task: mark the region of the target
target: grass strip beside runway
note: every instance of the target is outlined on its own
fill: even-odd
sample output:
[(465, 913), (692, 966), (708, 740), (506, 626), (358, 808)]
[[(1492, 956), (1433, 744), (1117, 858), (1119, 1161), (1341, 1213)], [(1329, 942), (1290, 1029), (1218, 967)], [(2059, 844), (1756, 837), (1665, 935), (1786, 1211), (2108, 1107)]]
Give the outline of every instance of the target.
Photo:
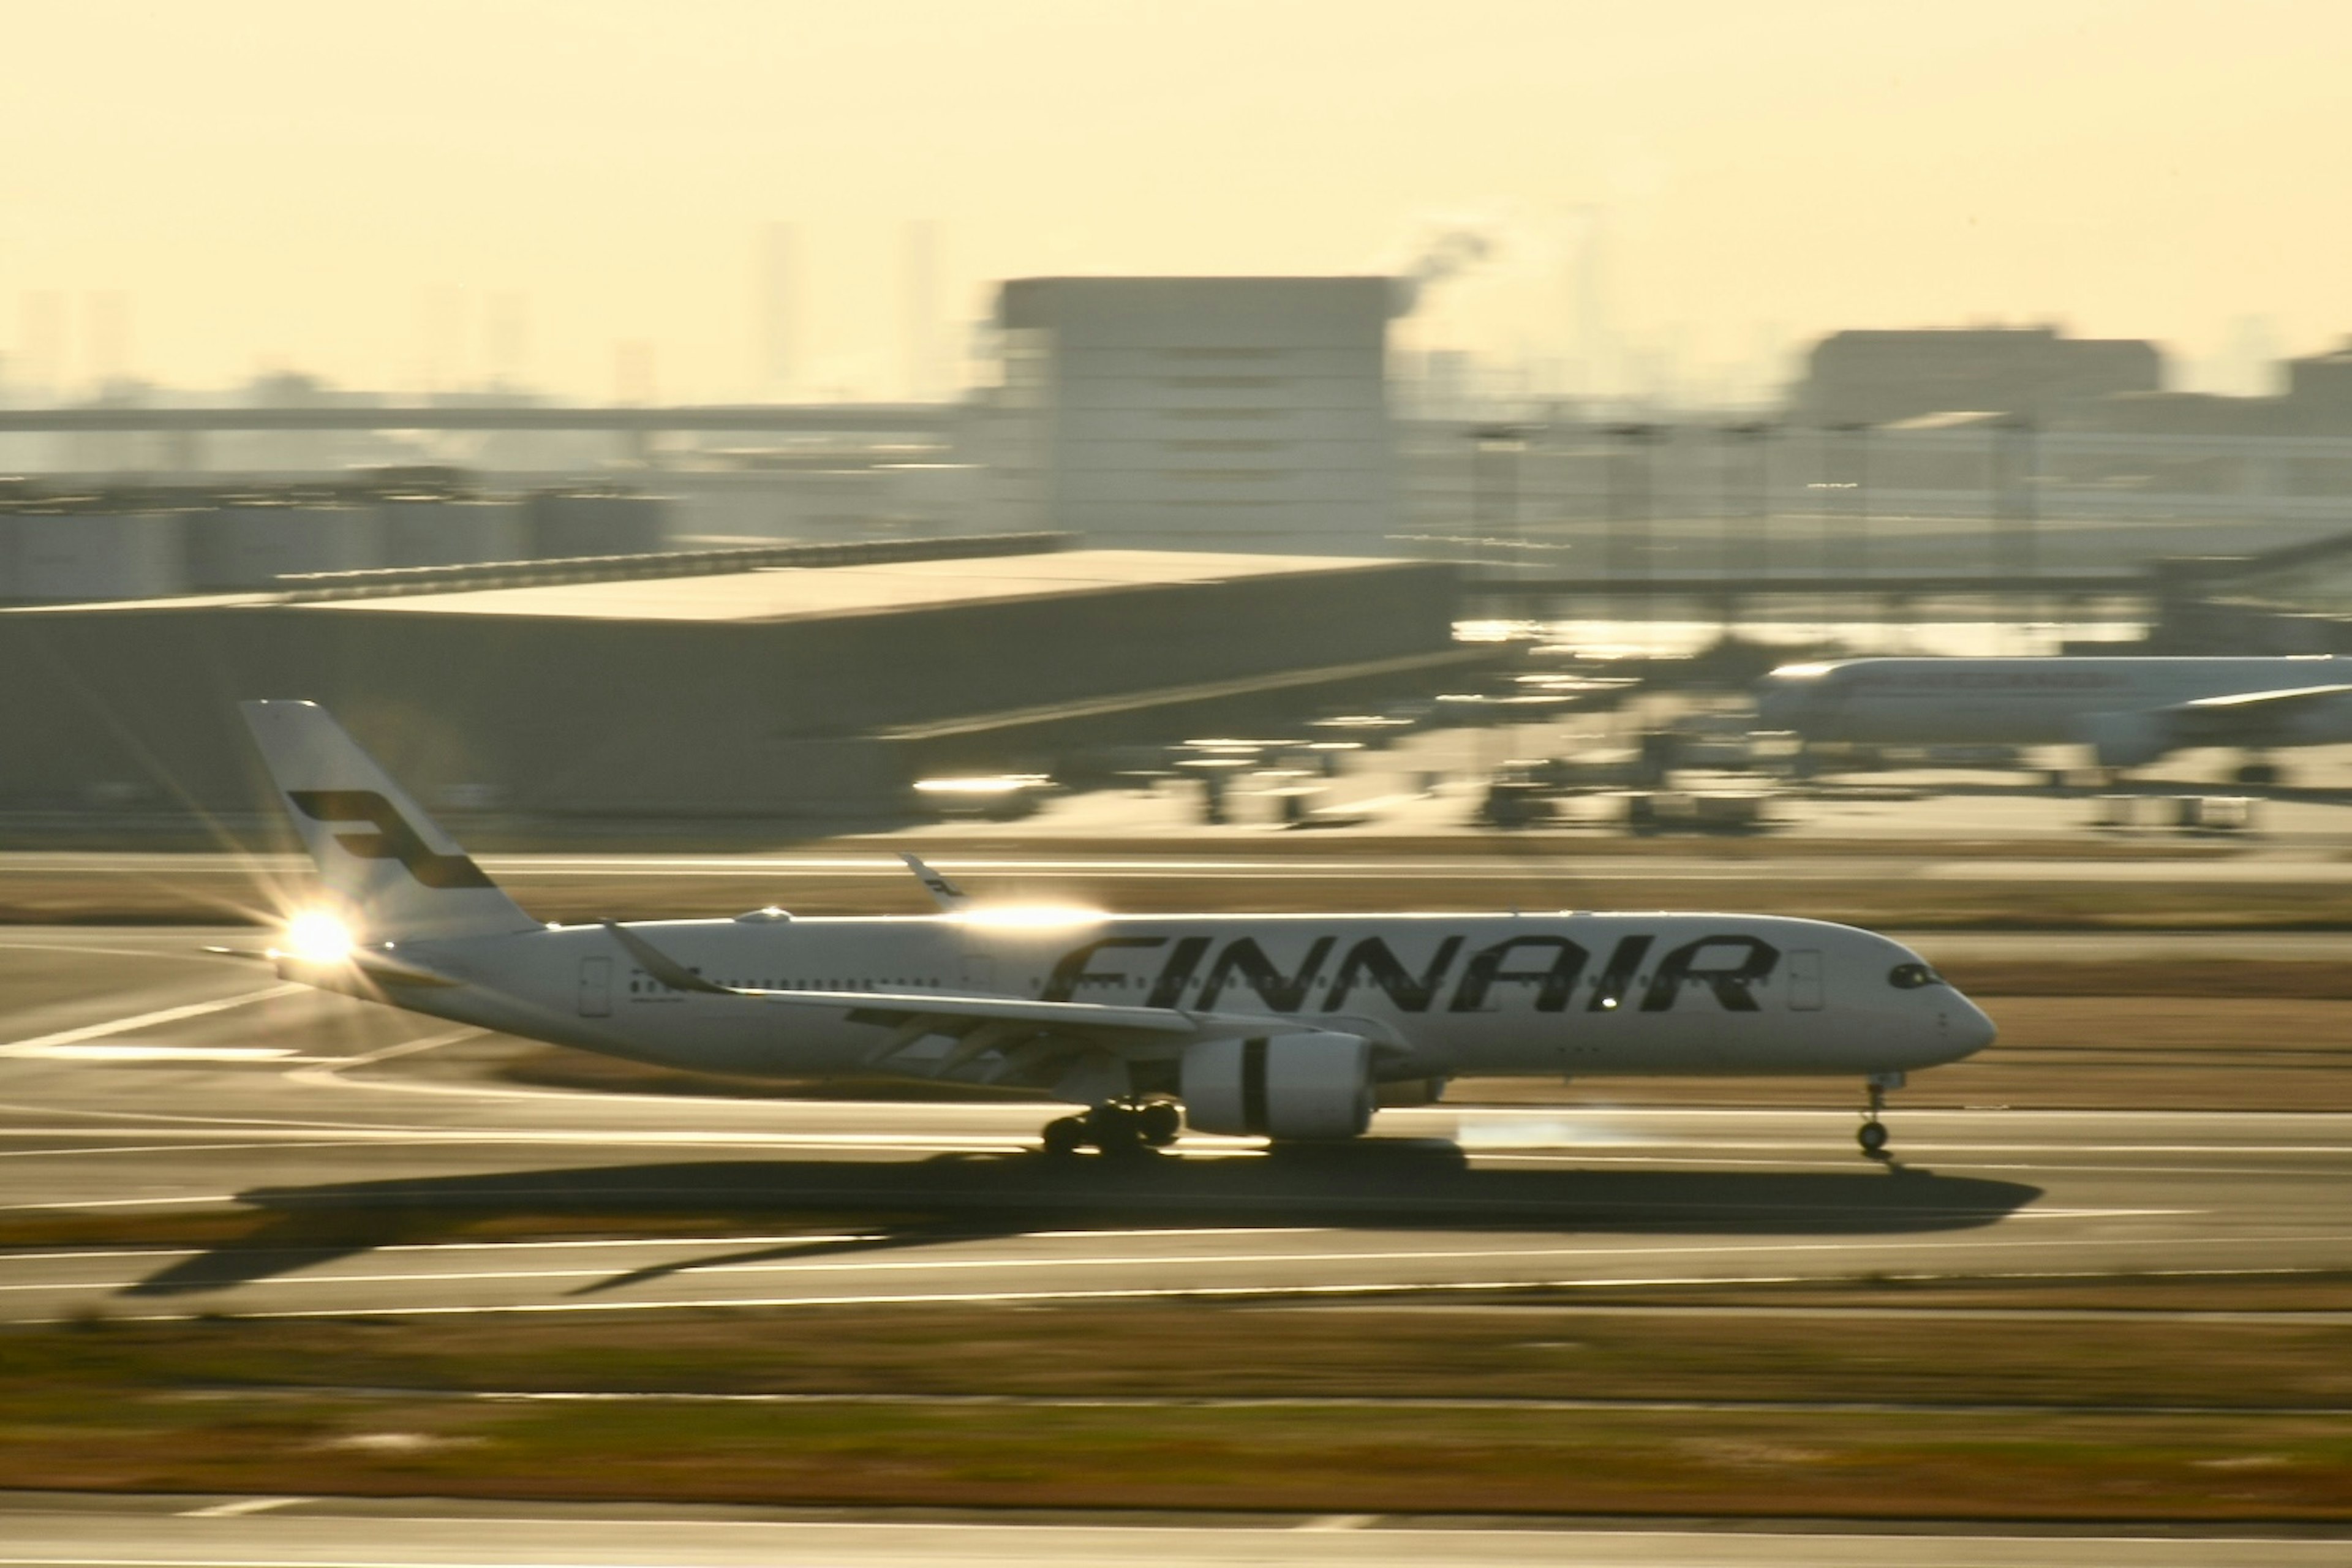
[[(1191, 1306), (683, 1314), (613, 1327), (511, 1321), (113, 1324), (0, 1331), (0, 1472), (16, 1487), (856, 1504), (2049, 1519), (2347, 1520), (2352, 1506), (2352, 1325), (2278, 1320), (2008, 1321), (1791, 1313), (1562, 1312), (1526, 1304), (1481, 1311), (1280, 1310)], [(777, 1405), (665, 1400), (545, 1404), (467, 1397), (485, 1389), (835, 1395)], [(1555, 1409), (1414, 1404), (1433, 1398), (1792, 1402), (1778, 1409)], [(1183, 1400), (1287, 1395), (1372, 1401), (1339, 1406), (1203, 1407)], [(1842, 1400), (1905, 1408), (1836, 1409)]]

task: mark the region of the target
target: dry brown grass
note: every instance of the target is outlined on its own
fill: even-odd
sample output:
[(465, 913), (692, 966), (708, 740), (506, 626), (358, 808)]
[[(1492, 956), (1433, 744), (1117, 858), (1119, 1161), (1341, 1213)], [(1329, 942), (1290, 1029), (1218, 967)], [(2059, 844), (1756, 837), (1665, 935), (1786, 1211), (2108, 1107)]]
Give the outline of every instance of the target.
[[(1857, 1326), (1837, 1312), (1715, 1316), (1662, 1309), (1298, 1311), (1156, 1306), (697, 1314), (602, 1325), (498, 1318), (449, 1324), (223, 1323), (0, 1331), (0, 1471), (22, 1487), (825, 1503), (1895, 1517), (2326, 1521), (2352, 1517), (2352, 1330), (2337, 1324), (2117, 1317), (2021, 1324), (1895, 1311)], [(478, 1389), (894, 1396), (899, 1403), (532, 1405), (464, 1398)], [(1370, 1405), (1200, 1407), (1170, 1402), (1234, 1397), (1372, 1400)], [(1647, 1408), (1529, 1409), (1537, 1398), (1640, 1401)], [(1733, 1408), (1660, 1409), (1657, 1401), (1733, 1402)], [(1502, 1401), (1486, 1408), (1426, 1403), (1467, 1396)], [(1831, 1407), (1843, 1400), (1903, 1406), (1874, 1412)]]

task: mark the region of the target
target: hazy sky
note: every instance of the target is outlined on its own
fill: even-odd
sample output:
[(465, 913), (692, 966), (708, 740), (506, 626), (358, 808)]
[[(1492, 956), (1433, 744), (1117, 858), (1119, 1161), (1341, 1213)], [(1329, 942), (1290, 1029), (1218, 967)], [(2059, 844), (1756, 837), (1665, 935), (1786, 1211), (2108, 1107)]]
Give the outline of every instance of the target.
[(2341, 0), (9, 0), (0, 100), (0, 350), (81, 379), (110, 363), (168, 383), (229, 384), (268, 366), (399, 388), (478, 379), (502, 363), (569, 395), (611, 398), (622, 362), (666, 399), (746, 396), (761, 383), (752, 277), (763, 225), (798, 226), (803, 394), (898, 396), (907, 383), (905, 224), (938, 224), (941, 334), (962, 343), (993, 279), (1042, 272), (1352, 272), (1400, 266), (1427, 236), (1463, 223), (1494, 233), (1495, 261), (1435, 294), (1403, 342), (1545, 360), (1577, 348), (1570, 259), (1600, 214), (1609, 321), (1620, 340), (1696, 374), (1837, 326), (2062, 320), (2084, 333), (2155, 335), (2210, 356), (2245, 316), (2269, 318), (2284, 349), (2306, 353), (2352, 331), (2351, 4)]

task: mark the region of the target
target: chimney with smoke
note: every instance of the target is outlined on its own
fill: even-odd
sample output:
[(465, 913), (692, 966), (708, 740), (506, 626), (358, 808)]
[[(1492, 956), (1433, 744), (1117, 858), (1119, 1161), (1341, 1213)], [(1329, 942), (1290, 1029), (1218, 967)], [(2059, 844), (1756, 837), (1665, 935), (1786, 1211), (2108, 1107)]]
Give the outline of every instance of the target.
[(1475, 229), (1456, 226), (1436, 234), (1423, 246), (1417, 257), (1393, 280), (1392, 313), (1400, 317), (1412, 312), (1429, 288), (1465, 272), (1492, 256), (1496, 246), (1486, 235)]

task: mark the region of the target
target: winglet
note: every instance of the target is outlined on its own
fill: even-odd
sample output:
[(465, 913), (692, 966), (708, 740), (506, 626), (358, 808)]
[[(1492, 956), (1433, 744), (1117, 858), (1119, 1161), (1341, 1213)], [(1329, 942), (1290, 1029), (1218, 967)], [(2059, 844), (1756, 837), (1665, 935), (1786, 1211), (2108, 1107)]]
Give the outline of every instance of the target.
[(899, 858), (919, 879), (942, 912), (956, 913), (970, 903), (970, 896), (946, 877), (914, 854), (901, 851)]

